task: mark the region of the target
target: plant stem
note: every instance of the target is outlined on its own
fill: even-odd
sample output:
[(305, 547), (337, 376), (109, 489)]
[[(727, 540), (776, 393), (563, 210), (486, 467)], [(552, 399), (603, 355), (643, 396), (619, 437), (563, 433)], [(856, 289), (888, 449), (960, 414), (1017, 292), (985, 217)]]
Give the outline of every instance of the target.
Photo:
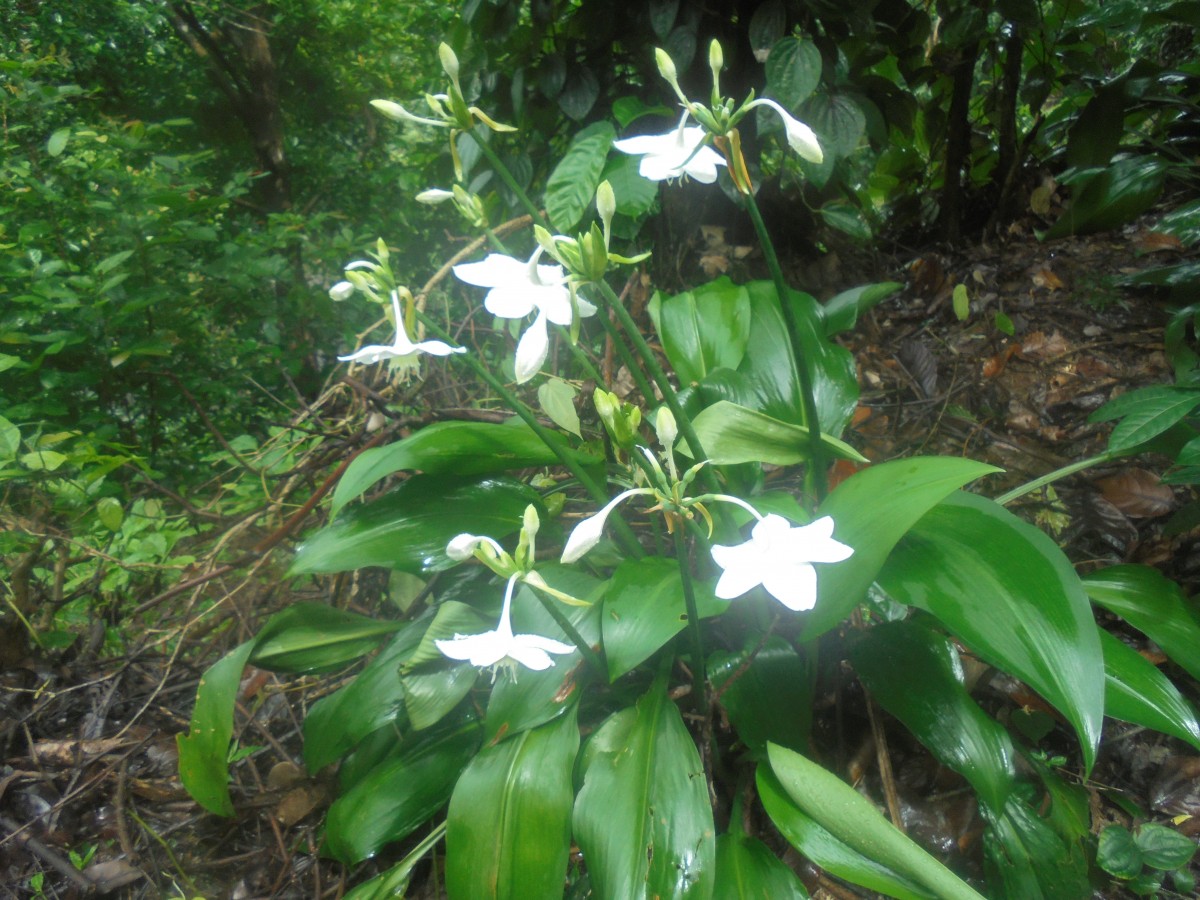
[[(560, 460), (597, 503), (604, 506), (609, 500), (607, 493), (585, 470), (572, 450), (561, 441), (555, 441), (551, 433), (539, 423), (531, 410), (511, 392), (472, 354), (454, 354), (492, 389)], [(633, 531), (624, 520), (616, 516), (614, 528), (627, 554), (640, 559), (643, 554)], [(453, 342), (454, 338), (427, 315), (417, 310), (416, 315), (430, 333), (442, 341)]]
[(533, 591), (542, 605), (572, 642), (580, 651), (588, 665), (592, 667), (602, 679), (608, 680), (608, 670), (602, 658), (582, 636), (552, 599), (545, 596), (534, 587)]
[(707, 702), (705, 660), (698, 610), (695, 599), (694, 586), (691, 577), (687, 545), (681, 525), (677, 524), (674, 530), (675, 547), (688, 619), (688, 629), (692, 646), (691, 654), (692, 660), (693, 691), (698, 709), (703, 715), (707, 709)]
[(472, 138), (499, 177), (518, 199), (524, 209), (536, 222), (549, 230), (549, 223), (530, 198), (525, 190), (518, 184), (508, 168), (500, 159), (485, 140), (472, 128), (465, 132)]
[(1031, 492), (1075, 473), (1094, 466), (1103, 464), (1126, 454), (1122, 452), (1105, 451), (1104, 453), (1067, 465), (1022, 485), (996, 498), (995, 503), (1005, 505)]
[(818, 414), (811, 375), (806, 364), (798, 323), (791, 307), (788, 287), (776, 253), (756, 202), (752, 193), (745, 193), (744, 198), (746, 207), (754, 226), (778, 295), (781, 310), (789, 331), (798, 374), (800, 382), (805, 423), (809, 430), (810, 463), (806, 468), (806, 481), (818, 505), (824, 499), (827, 489), (824, 456)]

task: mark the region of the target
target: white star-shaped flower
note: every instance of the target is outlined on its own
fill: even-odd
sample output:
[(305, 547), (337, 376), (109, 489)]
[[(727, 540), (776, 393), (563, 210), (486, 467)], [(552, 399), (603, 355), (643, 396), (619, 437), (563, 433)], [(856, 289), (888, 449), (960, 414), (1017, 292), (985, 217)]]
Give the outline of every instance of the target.
[(466, 352), (465, 347), (452, 347), (444, 342), (435, 340), (423, 341), (414, 343), (409, 337), (405, 328), (399, 302), (398, 291), (393, 291), (391, 297), (396, 325), (396, 334), (392, 345), (368, 345), (350, 355), (337, 357), (340, 361), (372, 364), (385, 359), (393, 359), (406, 360), (414, 365), (417, 356), (422, 353), (438, 356), (446, 356), (450, 354)]
[(753, 527), (750, 540), (735, 546), (713, 545), (712, 558), (723, 570), (715, 591), (717, 597), (728, 600), (739, 597), (761, 584), (774, 597), (790, 610), (801, 611), (813, 608), (817, 595), (817, 576), (813, 563), (832, 563), (844, 560), (854, 553), (853, 548), (832, 539), (834, 524), (832, 517), (825, 516), (807, 525), (796, 527), (779, 515), (768, 514)]
[[(516, 354), (515, 369), (517, 383), (523, 383), (534, 377), (546, 360), (549, 344), (546, 320), (566, 327), (573, 323), (573, 309), (566, 274), (561, 266), (537, 264), (543, 250), (540, 245), (527, 262), (493, 252), (480, 262), (457, 265), (452, 269), (459, 279), (469, 284), (490, 289), (484, 300), (485, 308), (496, 317), (518, 319), (537, 311), (535, 319), (519, 340)], [(597, 307), (580, 297), (576, 297), (576, 306), (581, 317), (594, 315)]]
[(639, 166), (639, 173), (648, 180), (659, 181), (688, 176), (702, 183), (711, 184), (717, 180), (717, 166), (726, 164), (724, 158), (709, 146), (703, 145), (706, 133), (702, 127), (686, 127), (686, 112), (677, 128), (663, 135), (643, 135), (615, 141), (613, 146), (619, 151), (632, 155), (642, 156)]
[(468, 661), (473, 665), (481, 667), (500, 666), (513, 667), (518, 664), (539, 672), (555, 664), (550, 654), (570, 653), (576, 649), (573, 645), (537, 635), (513, 633), (511, 622), (511, 602), (515, 584), (519, 576), (515, 574), (508, 579), (499, 625), (495, 630), (473, 635), (456, 634), (452, 640), (434, 640), (438, 650), (451, 659)]

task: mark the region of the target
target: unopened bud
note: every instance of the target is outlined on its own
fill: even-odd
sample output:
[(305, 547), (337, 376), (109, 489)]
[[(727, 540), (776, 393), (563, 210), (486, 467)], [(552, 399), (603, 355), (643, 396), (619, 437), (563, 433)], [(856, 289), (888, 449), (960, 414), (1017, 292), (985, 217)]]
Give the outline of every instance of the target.
[(723, 69), (723, 50), (718, 40), (714, 39), (710, 44), (709, 55), (709, 65), (715, 76)]
[(678, 435), (677, 423), (669, 407), (663, 406), (657, 412), (655, 423), (655, 430), (662, 445), (667, 448), (672, 447)]
[(598, 213), (607, 230), (609, 224), (616, 211), (616, 200), (614, 191), (609, 181), (604, 180), (599, 185), (596, 192), (596, 204)]
[(346, 300), (354, 294), (356, 290), (355, 285), (348, 281), (341, 281), (330, 288), (329, 295), (332, 300), (339, 302)]
[(677, 71), (674, 63), (669, 54), (664, 50), (660, 48), (655, 48), (655, 55), (657, 66), (661, 76), (670, 84), (673, 86), (677, 83)]
[(452, 48), (447, 43), (440, 43), (438, 50), (439, 58), (442, 66), (447, 75), (453, 80), (457, 81), (459, 77), (459, 62)]
[(415, 200), (420, 203), (428, 205), (437, 205), (451, 199), (455, 196), (453, 192), (441, 189), (428, 189), (417, 194)]

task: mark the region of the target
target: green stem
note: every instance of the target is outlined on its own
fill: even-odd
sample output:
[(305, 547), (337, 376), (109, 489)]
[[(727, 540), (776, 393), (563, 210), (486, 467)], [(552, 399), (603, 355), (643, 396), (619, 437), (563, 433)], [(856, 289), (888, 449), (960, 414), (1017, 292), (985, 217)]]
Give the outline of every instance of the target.
[(603, 680), (607, 681), (608, 677), (607, 667), (601, 657), (583, 637), (551, 598), (545, 596), (534, 587), (533, 591), (544, 608), (551, 616), (575, 646), (579, 649), (585, 660)]
[(638, 390), (649, 404), (653, 402), (654, 392), (633, 355), (622, 338), (620, 332), (606, 314), (606, 309), (601, 309), (598, 317), (607, 335), (611, 340), (621, 359), (633, 379)]
[[(559, 459), (598, 504), (605, 505), (610, 499), (606, 491), (591, 478), (572, 451), (561, 442), (554, 440), (552, 434), (540, 424), (531, 410), (502, 384), (473, 354), (453, 354), (474, 371), (534, 433)], [(636, 558), (641, 558), (643, 554), (632, 529), (617, 515), (614, 527), (626, 553)], [(443, 341), (453, 343), (455, 339), (426, 314), (416, 309), (416, 316), (425, 326), (428, 332)]]
[(820, 430), (819, 418), (811, 376), (805, 361), (798, 323), (794, 315), (789, 298), (789, 289), (772, 242), (753, 195), (744, 194), (745, 205), (753, 223), (778, 295), (781, 310), (789, 331), (800, 382), (805, 423), (809, 430), (810, 463), (806, 469), (806, 481), (818, 505), (823, 500), (827, 490), (824, 454)]
[(1104, 453), (1067, 465), (1022, 485), (996, 498), (994, 502), (1005, 505), (1031, 492), (1082, 470), (1111, 461), (1125, 454), (1121, 452), (1105, 451)]
[(550, 225), (522, 187), (518, 184), (508, 168), (495, 153), (487, 142), (473, 128), (466, 131), (476, 143), (482, 153), (507, 187), (512, 191), (526, 211), (536, 222), (549, 230)]
[(693, 691), (697, 708), (702, 714), (707, 708), (705, 661), (700, 622), (690, 570), (687, 544), (681, 527), (675, 527), (674, 532), (676, 555), (680, 574), (688, 620), (688, 629), (692, 646), (691, 654), (692, 660)]

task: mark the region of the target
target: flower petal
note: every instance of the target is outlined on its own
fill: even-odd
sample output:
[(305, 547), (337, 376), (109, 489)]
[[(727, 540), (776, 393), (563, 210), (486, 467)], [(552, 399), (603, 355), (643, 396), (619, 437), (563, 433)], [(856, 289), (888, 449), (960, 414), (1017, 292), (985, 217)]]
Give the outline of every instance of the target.
[(472, 635), (456, 635), (453, 640), (435, 640), (435, 644), (440, 652), (452, 659), (469, 661), (472, 665), (484, 667), (499, 663), (508, 653), (508, 641), (502, 640), (497, 631), (493, 631)]
[(485, 297), (484, 306), (490, 314), (503, 318), (523, 318), (533, 312), (535, 308), (531, 295), (531, 285), (527, 280), (522, 282), (502, 285), (494, 288)]
[(411, 345), (414, 351), (436, 356), (445, 356), (457, 353), (462, 353), (466, 352), (466, 347), (453, 347), (439, 340), (429, 340), (416, 343)]
[(649, 489), (637, 488), (620, 493), (595, 514), (579, 522), (574, 529), (566, 542), (560, 561), (564, 564), (576, 562), (596, 545), (601, 538), (607, 517), (618, 504), (633, 495), (649, 493)]
[(545, 316), (540, 313), (525, 332), (518, 343), (514, 365), (516, 382), (521, 385), (533, 378), (541, 368), (548, 355), (549, 343)]
[(768, 592), (786, 607), (795, 611), (811, 610), (816, 603), (817, 576), (814, 566), (805, 565), (779, 565), (771, 567), (764, 573), (763, 586)]
[(351, 355), (337, 357), (340, 361), (349, 362), (361, 362), (365, 364), (373, 364), (383, 359), (406, 354), (397, 353), (394, 347), (383, 345), (367, 345)]
[(481, 287), (491, 287), (518, 282), (528, 282), (527, 264), (503, 254), (491, 253), (482, 261), (457, 265), (453, 267), (454, 275), (466, 283)]

